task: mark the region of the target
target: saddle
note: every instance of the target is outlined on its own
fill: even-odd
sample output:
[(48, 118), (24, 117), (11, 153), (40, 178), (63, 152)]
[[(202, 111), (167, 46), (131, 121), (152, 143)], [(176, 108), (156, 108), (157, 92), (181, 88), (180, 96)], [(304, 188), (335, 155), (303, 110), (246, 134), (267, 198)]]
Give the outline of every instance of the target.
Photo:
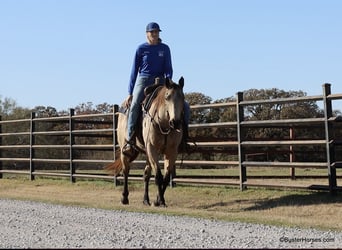
[(145, 112), (147, 112), (151, 106), (152, 102), (157, 95), (162, 85), (160, 82), (160, 78), (158, 76), (155, 80), (154, 84), (149, 86), (145, 87), (144, 92), (145, 97), (142, 103), (144, 113)]
[[(154, 99), (157, 95), (159, 91), (162, 86), (162, 84), (156, 84), (149, 86), (144, 89), (144, 93), (145, 97), (143, 101), (142, 100), (142, 105), (143, 109), (145, 112), (148, 111)], [(119, 112), (127, 115), (128, 109), (129, 108), (127, 108), (123, 106), (125, 105), (121, 104), (118, 111)]]
[(157, 95), (162, 86), (161, 84), (155, 84), (150, 86), (149, 86), (144, 89), (145, 98), (143, 102), (142, 101), (142, 106), (144, 111), (147, 112), (151, 106), (151, 105), (153, 101)]

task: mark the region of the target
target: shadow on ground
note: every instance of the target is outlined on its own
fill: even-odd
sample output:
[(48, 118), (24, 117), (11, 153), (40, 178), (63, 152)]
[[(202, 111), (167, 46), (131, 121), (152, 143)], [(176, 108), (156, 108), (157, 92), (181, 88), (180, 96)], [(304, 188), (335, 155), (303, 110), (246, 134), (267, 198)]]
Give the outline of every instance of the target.
[(260, 210), (264, 210), (276, 207), (283, 206), (303, 206), (307, 205), (330, 204), (336, 204), (340, 203), (342, 207), (342, 197), (341, 193), (337, 194), (332, 194), (325, 192), (312, 192), (314, 193), (298, 194), (294, 194), (281, 197), (272, 199), (254, 200), (254, 205), (244, 208), (243, 210), (247, 211)]
[(202, 205), (196, 208), (203, 209), (214, 209), (220, 207), (231, 207), (230, 211), (236, 210), (241, 211), (256, 211), (265, 210), (278, 207), (287, 206), (304, 206), (308, 205), (331, 204), (340, 204), (342, 210), (342, 193), (340, 193), (333, 195), (327, 192), (314, 192), (310, 193), (296, 194), (286, 195), (281, 197), (273, 198), (268, 198), (260, 199), (262, 198), (252, 199), (237, 199), (227, 202), (223, 201), (204, 205)]

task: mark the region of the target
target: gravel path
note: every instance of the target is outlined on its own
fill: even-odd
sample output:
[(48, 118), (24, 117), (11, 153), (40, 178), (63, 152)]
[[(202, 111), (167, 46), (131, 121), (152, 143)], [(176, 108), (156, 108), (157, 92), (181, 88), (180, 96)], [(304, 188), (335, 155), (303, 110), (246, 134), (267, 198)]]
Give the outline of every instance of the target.
[(199, 219), (186, 217), (116, 211), (68, 206), (54, 205), (35, 202), (0, 199), (0, 248), (340, 248), (342, 244), (342, 233), (329, 231), (307, 230), (296, 228), (284, 228), (272, 226)]

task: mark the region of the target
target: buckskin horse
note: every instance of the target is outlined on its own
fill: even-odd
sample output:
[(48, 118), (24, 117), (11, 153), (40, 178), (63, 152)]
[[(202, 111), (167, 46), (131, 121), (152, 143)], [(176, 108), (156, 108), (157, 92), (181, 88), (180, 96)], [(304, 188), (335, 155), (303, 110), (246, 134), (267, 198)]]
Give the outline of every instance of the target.
[[(117, 130), (117, 136), (119, 147), (115, 152), (116, 158), (115, 162), (108, 165), (106, 169), (117, 175), (122, 171), (124, 179), (123, 191), (121, 200), (122, 204), (129, 204), (128, 178), (130, 169), (130, 165), (140, 153), (146, 153), (146, 166), (144, 170), (144, 194), (143, 203), (150, 206), (149, 192), (148, 187), (153, 169), (155, 176), (155, 182), (158, 188), (157, 198), (154, 203), (155, 206), (166, 206), (164, 196), (165, 191), (170, 182), (170, 175), (174, 170), (177, 157), (179, 144), (181, 143), (183, 130), (184, 95), (183, 91), (184, 83), (184, 78), (180, 77), (178, 84), (174, 82), (170, 79), (166, 79), (164, 84), (159, 86), (155, 86), (152, 94), (153, 98), (145, 101), (144, 110), (140, 124), (140, 129), (137, 129), (136, 138), (135, 151), (129, 155), (122, 153), (122, 149), (126, 142), (125, 138), (127, 127), (127, 114), (120, 112), (116, 113), (118, 121)], [(164, 155), (164, 177), (161, 171), (159, 164), (159, 156)]]

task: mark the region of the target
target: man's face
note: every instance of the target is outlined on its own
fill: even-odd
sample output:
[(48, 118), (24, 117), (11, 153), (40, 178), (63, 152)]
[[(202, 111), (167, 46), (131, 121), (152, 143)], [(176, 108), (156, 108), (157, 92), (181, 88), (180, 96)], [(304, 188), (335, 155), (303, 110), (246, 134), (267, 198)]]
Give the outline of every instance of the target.
[(147, 32), (147, 38), (150, 44), (157, 44), (159, 40), (159, 31), (157, 30), (154, 30)]

